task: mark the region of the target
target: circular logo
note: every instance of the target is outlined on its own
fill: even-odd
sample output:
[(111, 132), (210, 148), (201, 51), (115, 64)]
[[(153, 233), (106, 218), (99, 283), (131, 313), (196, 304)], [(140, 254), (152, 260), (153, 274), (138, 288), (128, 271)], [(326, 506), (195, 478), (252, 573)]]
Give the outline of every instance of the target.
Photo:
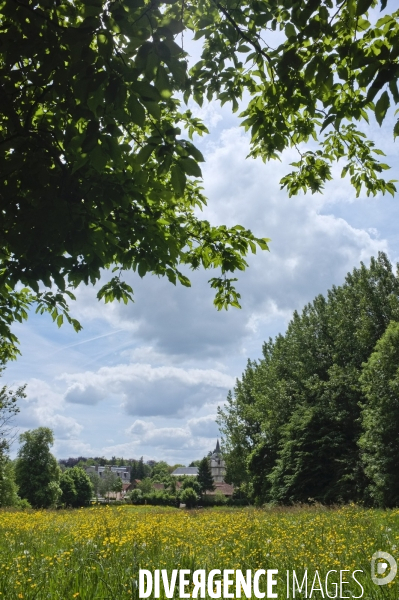
[[(397, 573), (397, 564), (393, 556), (386, 552), (378, 551), (373, 554), (371, 562), (371, 575), (373, 583), (377, 585), (385, 585), (392, 581), (395, 577)], [(384, 577), (377, 577), (377, 575), (383, 575), (386, 571), (389, 563), (390, 569), (388, 574)], [(383, 559), (388, 562), (378, 562), (376, 566), (376, 559)]]

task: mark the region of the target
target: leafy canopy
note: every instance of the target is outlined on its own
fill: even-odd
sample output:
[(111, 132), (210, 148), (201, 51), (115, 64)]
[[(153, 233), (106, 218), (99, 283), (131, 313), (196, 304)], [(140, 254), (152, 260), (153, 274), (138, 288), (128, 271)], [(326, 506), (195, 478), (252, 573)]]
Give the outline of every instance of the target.
[(75, 466), (75, 467), (65, 470), (62, 474), (60, 480), (60, 487), (62, 491), (61, 502), (67, 506), (71, 506), (76, 508), (89, 505), (93, 495), (94, 489), (91, 479), (83, 468)]
[(287, 504), (314, 500), (329, 504), (358, 501), (379, 506), (397, 506), (399, 501), (399, 473), (397, 466), (399, 423), (398, 395), (399, 383), (399, 278), (385, 254), (380, 253), (377, 259), (372, 257), (369, 268), (363, 264), (347, 276), (343, 285), (330, 289), (326, 297), (318, 296), (299, 313), (295, 312), (285, 334), (264, 344), (262, 361), (248, 361), (247, 368), (228, 397), (226, 405), (219, 410), (218, 422), (223, 433), (227, 471), (226, 478), (258, 503), (275, 502)]
[[(197, 215), (206, 202), (200, 186), (202, 155), (193, 142), (194, 136), (207, 133), (205, 125), (180, 101), (192, 99), (200, 106), (205, 98), (231, 104), (233, 112), (242, 106), (241, 123), (251, 134), (251, 156), (267, 160), (278, 158), (287, 147), (296, 147), (299, 155), (293, 170), (280, 181), (290, 194), (320, 191), (331, 176), (331, 163), (344, 158), (342, 176), (348, 174), (358, 195), (363, 186), (368, 194), (395, 192), (394, 182), (380, 176), (389, 167), (377, 159), (382, 154), (357, 126), (373, 114), (381, 126), (390, 106), (398, 102), (399, 13), (385, 14), (375, 24), (368, 20), (368, 10), (377, 6), (376, 0), (299, 0), (291, 3), (286, 0), (202, 0), (194, 2), (179, 0), (1, 0), (0, 99), (0, 336), (9, 342), (0, 359), (15, 357), (17, 341), (9, 329), (14, 321), (26, 319), (28, 306), (37, 301), (39, 312), (49, 311), (60, 327), (65, 317), (78, 330), (81, 325), (69, 316), (67, 301), (74, 298), (71, 290), (80, 284), (97, 283), (103, 270), (114, 266), (116, 275), (98, 292), (99, 299), (129, 302), (134, 291), (122, 279), (122, 271), (132, 269), (141, 277), (150, 273), (190, 286), (189, 280), (180, 267), (218, 269), (218, 275), (210, 279), (218, 309), (240, 305), (232, 273), (246, 268), (246, 254), (267, 248), (267, 238), (258, 238), (241, 226), (214, 226)], [(182, 42), (185, 29), (202, 42), (202, 59), (189, 70)]]
[(399, 405), (398, 401), (399, 381), (399, 322), (392, 321), (376, 344), (374, 351), (363, 366), (363, 371), (360, 381), (366, 400), (363, 404), (362, 418), (363, 432), (359, 442), (365, 470), (369, 480), (369, 491), (371, 498), (375, 504), (386, 507), (399, 506), (399, 474), (397, 466), (397, 459), (399, 448)]
[(51, 454), (50, 449), (54, 442), (53, 431), (46, 427), (40, 427), (33, 430), (27, 431), (20, 435), (19, 439), (21, 444), (15, 466), (16, 482), (19, 488), (19, 493), (21, 497), (27, 499), (32, 506), (38, 508), (46, 508), (56, 506), (62, 494), (62, 491), (59, 485), (61, 472), (55, 457)]

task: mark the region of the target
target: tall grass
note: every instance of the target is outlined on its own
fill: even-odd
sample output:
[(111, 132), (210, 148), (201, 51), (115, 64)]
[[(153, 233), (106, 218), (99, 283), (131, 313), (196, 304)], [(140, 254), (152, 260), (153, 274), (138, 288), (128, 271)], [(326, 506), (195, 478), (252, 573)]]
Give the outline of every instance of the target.
[[(138, 569), (207, 569), (253, 569), (278, 569), (278, 598), (286, 598), (286, 571), (296, 570), (299, 579), (307, 568), (311, 580), (316, 569), (323, 580), (328, 570), (363, 570), (364, 574), (356, 575), (365, 589), (363, 598), (383, 598), (395, 600), (399, 597), (398, 575), (390, 585), (378, 586), (372, 583), (370, 573), (371, 555), (378, 550), (386, 551), (399, 558), (399, 510), (384, 511), (368, 510), (353, 506), (327, 510), (322, 507), (282, 509), (219, 509), (192, 511), (158, 508), (123, 506), (83, 509), (72, 511), (32, 511), (26, 512), (0, 511), (0, 599), (59, 600), (111, 600), (138, 599)], [(360, 595), (359, 587), (346, 586), (346, 594)], [(312, 598), (323, 598), (321, 591), (313, 591)], [(306, 597), (297, 592), (296, 598)]]

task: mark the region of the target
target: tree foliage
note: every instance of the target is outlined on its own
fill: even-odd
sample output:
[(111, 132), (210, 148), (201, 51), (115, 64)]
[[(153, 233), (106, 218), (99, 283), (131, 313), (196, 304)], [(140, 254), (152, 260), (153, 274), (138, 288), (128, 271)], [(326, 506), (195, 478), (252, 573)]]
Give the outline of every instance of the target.
[(60, 481), (60, 487), (62, 491), (61, 502), (68, 506), (74, 507), (76, 508), (89, 505), (93, 495), (94, 487), (90, 478), (83, 468), (75, 466), (75, 467), (66, 470), (62, 473)]
[(370, 481), (369, 488), (370, 496), (375, 504), (386, 507), (399, 506), (399, 472), (397, 462), (399, 454), (399, 322), (391, 322), (382, 336), (378, 341), (373, 352), (364, 366), (360, 381), (366, 399), (363, 405), (362, 417), (363, 425), (363, 432), (360, 442), (365, 471)]
[[(20, 400), (26, 397), (25, 392), (25, 386), (20, 386), (14, 391), (5, 385), (0, 390), (0, 455), (8, 450), (13, 437), (13, 430), (12, 421), (18, 413), (20, 409), (17, 405), (18, 400)], [(3, 370), (0, 366), (0, 377)]]
[[(264, 344), (262, 361), (250, 362), (223, 409), (219, 410), (219, 422), (225, 437), (224, 444), (228, 478), (237, 485), (242, 485), (258, 502), (271, 501), (283, 503), (307, 502), (310, 497), (321, 502), (362, 501), (385, 505), (397, 502), (395, 469), (397, 416), (396, 412), (397, 328), (390, 322), (399, 320), (399, 281), (386, 257), (382, 252), (377, 259), (372, 259), (369, 268), (364, 265), (348, 274), (342, 286), (332, 288), (325, 297), (319, 296), (299, 314), (295, 312), (285, 334)], [(382, 497), (383, 481), (387, 485)]]
[(137, 487), (144, 494), (150, 493), (150, 492), (154, 490), (153, 483), (150, 477), (145, 477), (145, 478), (141, 480)]
[(200, 487), (201, 494), (207, 491), (214, 491), (215, 487), (213, 478), (210, 466), (210, 462), (208, 457), (204, 457), (199, 463), (198, 468), (198, 472), (197, 481)]
[(21, 386), (14, 391), (6, 386), (3, 386), (0, 390), (0, 507), (9, 506), (15, 506), (19, 503), (18, 490), (15, 480), (14, 466), (8, 456), (8, 452), (10, 444), (14, 437), (14, 430), (12, 422), (19, 410), (17, 404), (18, 400), (25, 398), (25, 386)]
[(186, 505), (187, 508), (193, 508), (197, 505), (198, 501), (198, 496), (196, 490), (192, 487), (185, 487), (182, 491), (180, 495), (180, 499), (182, 503)]
[(142, 480), (147, 477), (150, 477), (152, 470), (150, 466), (144, 462), (143, 456), (138, 460), (133, 460), (131, 464), (131, 482), (137, 479)]
[(110, 498), (110, 492), (115, 492), (121, 490), (121, 479), (110, 469), (105, 469), (102, 474), (100, 478), (99, 487), (99, 491), (102, 496)]
[(18, 495), (18, 488), (15, 481), (15, 476), (14, 467), (12, 462), (4, 452), (0, 454), (0, 507), (13, 507), (18, 506), (20, 499)]
[(197, 495), (199, 496), (202, 492), (201, 485), (200, 481), (199, 481), (197, 476), (188, 476), (184, 475), (181, 479), (181, 490), (184, 490), (189, 488), (194, 490)]
[(100, 492), (101, 479), (97, 472), (89, 472), (87, 474), (90, 480), (92, 486), (93, 492), (93, 493), (97, 498)]
[(15, 467), (16, 480), (21, 498), (25, 498), (34, 508), (46, 508), (56, 506), (61, 496), (62, 491), (59, 485), (61, 472), (55, 457), (51, 454), (50, 449), (54, 442), (54, 438), (51, 429), (44, 427), (39, 427), (38, 429), (27, 431), (20, 435), (20, 443), (22, 444), (18, 452), (18, 456)]
[(75, 502), (77, 494), (74, 481), (69, 472), (70, 469), (68, 469), (62, 473), (60, 479), (60, 487), (62, 494), (60, 500), (66, 507), (72, 507)]
[[(122, 279), (123, 270), (133, 269), (141, 277), (149, 273), (167, 277), (173, 283), (190, 284), (182, 266), (219, 269), (210, 280), (218, 309), (240, 303), (231, 273), (245, 269), (247, 253), (267, 248), (267, 239), (257, 238), (242, 226), (213, 226), (195, 212), (206, 203), (200, 186), (203, 157), (192, 138), (208, 132), (194, 110), (206, 99), (230, 104), (251, 136), (250, 155), (267, 161), (279, 157), (286, 148), (295, 147), (299, 154), (293, 170), (280, 181), (291, 195), (303, 190), (320, 191), (331, 176), (331, 165), (341, 159), (343, 176), (348, 175), (358, 195), (363, 187), (368, 194), (395, 192), (394, 182), (381, 177), (388, 166), (378, 161), (382, 153), (360, 128), (372, 116), (380, 125), (398, 99), (399, 13), (387, 14), (385, 0), (305, 1), (291, 2), (258, 0), (233, 1), (93, 0), (0, 0), (2, 43), (0, 54), (0, 205), (0, 336), (10, 343), (3, 351), (15, 357), (16, 340), (10, 329), (13, 321), (26, 319), (27, 308), (36, 301), (40, 312), (48, 311), (59, 326), (67, 318), (77, 330), (81, 325), (69, 316), (68, 304), (75, 286), (97, 282), (103, 269), (114, 267), (116, 274), (99, 290), (99, 299), (128, 302), (134, 292)], [(200, 59), (190, 70), (182, 38), (186, 31), (203, 46)], [(378, 6), (385, 11), (379, 19), (373, 17)], [(181, 102), (192, 100), (192, 110)], [(392, 134), (399, 134), (399, 121)]]
[[(204, 125), (187, 110), (182, 110), (178, 96), (189, 85), (186, 56), (174, 39), (183, 28), (180, 4), (148, 3), (144, 0), (107, 2), (100, 0), (39, 2), (2, 0), (0, 7), (2, 38), (0, 65), (1, 78), (0, 145), (0, 235), (1, 239), (0, 298), (14, 318), (25, 318), (26, 305), (38, 300), (40, 312), (48, 309), (59, 326), (65, 317), (78, 329), (80, 324), (70, 319), (66, 302), (74, 297), (70, 288), (99, 281), (102, 270), (114, 266), (118, 272), (98, 293), (98, 299), (127, 301), (132, 299), (133, 290), (121, 279), (121, 271), (132, 268), (141, 277), (148, 273), (165, 276), (173, 283), (191, 284), (179, 266), (217, 268), (221, 274), (211, 279), (217, 307), (240, 304), (228, 273), (246, 268), (245, 255), (257, 247), (267, 248), (266, 240), (256, 238), (242, 227), (211, 226), (209, 222), (199, 219), (195, 210), (205, 204), (200, 185), (202, 155), (189, 139), (182, 137), (182, 129), (186, 129), (188, 138), (205, 131)], [(2, 317), (2, 334), (10, 338), (8, 317)], [(41, 293), (40, 285), (58, 290)], [(17, 293), (15, 287), (21, 283), (26, 287)]]

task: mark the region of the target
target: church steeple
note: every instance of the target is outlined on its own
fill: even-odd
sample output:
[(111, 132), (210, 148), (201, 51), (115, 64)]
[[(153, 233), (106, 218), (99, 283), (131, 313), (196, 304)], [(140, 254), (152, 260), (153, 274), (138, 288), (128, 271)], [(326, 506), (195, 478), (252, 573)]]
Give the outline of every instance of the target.
[(219, 441), (217, 438), (217, 442), (216, 447), (214, 452), (217, 454), (220, 454), (221, 453), (220, 448)]

